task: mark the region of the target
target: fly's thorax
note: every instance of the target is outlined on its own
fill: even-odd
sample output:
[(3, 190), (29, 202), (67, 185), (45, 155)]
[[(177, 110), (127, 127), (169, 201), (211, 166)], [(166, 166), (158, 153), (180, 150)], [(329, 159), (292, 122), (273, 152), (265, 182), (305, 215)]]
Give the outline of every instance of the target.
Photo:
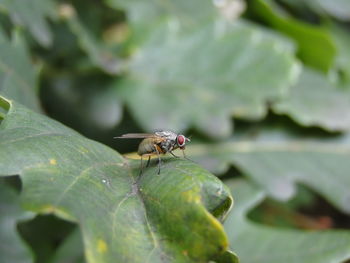
[(160, 137), (163, 138), (163, 141), (162, 141), (158, 144), (164, 153), (166, 153), (173, 150), (176, 143), (177, 134), (171, 131), (159, 131), (155, 132), (155, 134)]
[(176, 144), (176, 140), (172, 140), (168, 139), (160, 143), (160, 145), (161, 149), (165, 152), (169, 152), (175, 149)]
[(166, 140), (175, 141), (177, 136), (177, 134), (171, 131), (158, 131), (154, 133), (156, 134), (156, 135), (166, 139)]

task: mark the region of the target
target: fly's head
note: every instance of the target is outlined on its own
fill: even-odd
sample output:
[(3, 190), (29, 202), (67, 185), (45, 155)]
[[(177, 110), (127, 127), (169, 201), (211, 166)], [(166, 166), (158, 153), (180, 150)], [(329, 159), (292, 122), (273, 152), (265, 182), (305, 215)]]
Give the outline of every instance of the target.
[(179, 148), (183, 150), (184, 149), (185, 149), (186, 142), (190, 142), (190, 139), (181, 134), (177, 135), (176, 139), (176, 143)]

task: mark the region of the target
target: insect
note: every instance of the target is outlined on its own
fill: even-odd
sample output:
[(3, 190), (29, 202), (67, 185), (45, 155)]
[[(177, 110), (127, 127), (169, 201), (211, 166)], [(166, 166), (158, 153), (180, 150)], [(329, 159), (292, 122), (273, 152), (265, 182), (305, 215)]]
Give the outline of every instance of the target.
[(141, 157), (141, 166), (140, 175), (143, 171), (143, 157), (148, 157), (146, 168), (149, 166), (150, 160), (152, 155), (157, 155), (158, 159), (158, 174), (160, 174), (161, 161), (160, 154), (164, 154), (169, 153), (178, 158), (172, 151), (176, 149), (181, 149), (185, 158), (187, 158), (184, 151), (186, 142), (190, 142), (190, 139), (181, 134), (177, 134), (171, 131), (158, 131), (154, 133), (130, 133), (119, 136), (113, 138), (130, 139), (141, 138), (143, 139), (139, 145), (138, 149), (138, 153)]

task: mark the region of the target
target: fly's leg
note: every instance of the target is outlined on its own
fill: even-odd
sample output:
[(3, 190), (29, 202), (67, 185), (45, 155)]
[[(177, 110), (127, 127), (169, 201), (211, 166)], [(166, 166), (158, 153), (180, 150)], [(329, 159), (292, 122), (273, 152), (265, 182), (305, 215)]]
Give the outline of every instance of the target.
[(148, 156), (148, 160), (146, 166), (147, 167), (149, 166), (150, 162), (151, 156), (147, 154), (143, 155), (141, 155), (140, 162), (141, 160), (140, 168), (139, 179), (138, 177), (137, 182), (141, 177), (143, 174), (144, 167), (143, 162), (143, 156)]
[(143, 173), (143, 159), (141, 154), (141, 160), (140, 158), (141, 162), (140, 168), (140, 172), (139, 177), (140, 175), (140, 178)]
[(183, 155), (184, 158), (192, 162), (194, 162), (186, 156), (184, 149), (182, 149)]
[(160, 154), (158, 150), (157, 145), (154, 145), (154, 148), (157, 154), (158, 158), (158, 176), (160, 174), (161, 162)]
[(146, 166), (147, 168), (149, 166), (151, 158), (151, 156), (149, 156), (148, 159)]
[(180, 157), (176, 155), (171, 151), (170, 150), (170, 154), (176, 158), (180, 158)]

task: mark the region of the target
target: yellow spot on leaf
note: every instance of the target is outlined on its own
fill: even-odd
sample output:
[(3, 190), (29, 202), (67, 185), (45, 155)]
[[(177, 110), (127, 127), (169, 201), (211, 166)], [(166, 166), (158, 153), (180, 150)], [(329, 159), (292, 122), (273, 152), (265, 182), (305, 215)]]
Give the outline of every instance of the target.
[(54, 159), (50, 159), (50, 164), (53, 165), (57, 165), (57, 161)]
[(97, 251), (100, 253), (104, 253), (106, 252), (108, 248), (107, 249), (107, 245), (105, 241), (101, 239), (98, 239), (97, 244)]
[(79, 150), (82, 154), (86, 154), (90, 152), (89, 151), (88, 149), (84, 147), (80, 147)]
[(185, 198), (188, 202), (193, 203), (199, 204), (201, 202), (201, 198), (199, 194), (193, 191), (189, 190), (190, 191), (186, 191), (182, 193), (182, 196), (185, 197)]

